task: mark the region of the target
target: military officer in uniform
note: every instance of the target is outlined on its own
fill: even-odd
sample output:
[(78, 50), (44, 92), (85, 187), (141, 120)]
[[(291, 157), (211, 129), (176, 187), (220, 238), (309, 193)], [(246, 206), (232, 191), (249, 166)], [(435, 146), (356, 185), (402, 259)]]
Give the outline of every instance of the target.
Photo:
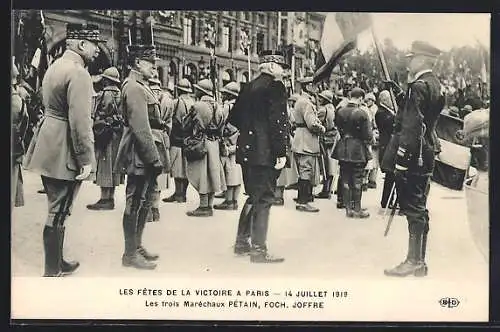
[(298, 196), (296, 202), (296, 210), (306, 212), (319, 212), (319, 209), (314, 207), (309, 204), (313, 199), (313, 185), (316, 181), (320, 151), (319, 135), (324, 133), (325, 129), (318, 117), (313, 97), (308, 93), (310, 90), (305, 89), (298, 99), (292, 112), (296, 127), (292, 142), (292, 147), (297, 165), (299, 178), (298, 183)]
[(221, 163), (220, 158), (219, 142), (222, 138), (222, 134), (224, 127), (224, 117), (223, 112), (213, 97), (213, 83), (208, 79), (203, 79), (194, 85), (196, 97), (198, 101), (194, 103), (192, 109), (185, 120), (185, 127), (189, 138), (205, 137), (204, 147), (206, 151), (205, 155), (198, 159), (190, 159), (187, 154), (187, 174), (189, 182), (198, 192), (200, 201), (197, 209), (187, 212), (187, 216), (198, 217), (208, 217), (213, 215), (213, 202), (215, 193), (226, 189), (224, 173)]
[(42, 84), (43, 101), (45, 109), (45, 116), (31, 142), (26, 155), (25, 165), (27, 169), (40, 173), (48, 201), (48, 215), (43, 232), (43, 240), (45, 256), (45, 277), (58, 277), (75, 271), (80, 263), (64, 261), (63, 248), (65, 229), (64, 222), (71, 213), (73, 202), (79, 191), (82, 180), (87, 179), (95, 168), (94, 138), (92, 130), (91, 108), (92, 104), (92, 80), (85, 66), (93, 62), (99, 53), (98, 43), (102, 41), (99, 36), (98, 25), (67, 24), (66, 49), (62, 56), (51, 65), (45, 74)]
[(329, 90), (325, 90), (318, 94), (319, 100), (318, 118), (319, 118), (325, 128), (325, 133), (320, 138), (320, 143), (322, 147), (321, 156), (327, 175), (325, 179), (323, 179), (323, 186), (322, 191), (315, 196), (316, 198), (325, 199), (330, 199), (332, 190), (331, 189), (333, 183), (338, 174), (338, 161), (332, 158), (331, 155), (336, 144), (339, 138), (339, 134), (334, 122), (335, 116), (335, 108), (333, 104), (333, 93)]
[(264, 51), (261, 55), (259, 69), (261, 74), (246, 85), (240, 93), (230, 114), (228, 121), (239, 129), (240, 134), (238, 138), (236, 160), (242, 167), (243, 179), (246, 193), (249, 195), (241, 211), (234, 250), (235, 254), (240, 255), (250, 254), (250, 261), (256, 263), (276, 263), (283, 262), (285, 258), (269, 256), (266, 243), (270, 208), (274, 201), (274, 193), (277, 179), (282, 169), (286, 164), (286, 158), (289, 145), (289, 133), (287, 113), (287, 91), (282, 79), (284, 67), (288, 67), (283, 56), (273, 51)]
[(226, 185), (225, 200), (220, 204), (214, 205), (214, 209), (223, 210), (238, 210), (238, 201), (242, 179), (241, 166), (236, 163), (236, 144), (239, 133), (238, 129), (228, 122), (227, 119), (231, 110), (232, 109), (240, 91), (240, 85), (236, 82), (228, 82), (221, 90), (222, 99), (224, 103), (223, 108), (225, 122), (225, 126), (223, 131), (221, 147), (220, 151), (221, 155), (221, 161), (224, 172)]
[(427, 235), (429, 231), (429, 214), (427, 208), (427, 199), (430, 186), (430, 178), (433, 172), (436, 154), (441, 150), (435, 130), (436, 124), (444, 104), (444, 96), (441, 92), (440, 82), (432, 71), (437, 58), (441, 51), (426, 42), (416, 41), (412, 44), (411, 52), (408, 56), (409, 62), (408, 66), (410, 79), (406, 93), (403, 93), (396, 83), (389, 83), (398, 95), (401, 106), (395, 118), (395, 128), (383, 159), (382, 166), (386, 170), (395, 172), (396, 184), (400, 206), (407, 218), (408, 222), (409, 239), (407, 257), (402, 263), (395, 267), (384, 271), (387, 276), (397, 276), (402, 277), (410, 275), (426, 277), (428, 270), (425, 260), (427, 241)]
[(361, 208), (362, 189), (364, 170), (367, 163), (372, 157), (369, 151), (369, 145), (372, 139), (372, 127), (367, 112), (360, 107), (366, 93), (360, 88), (355, 88), (351, 90), (349, 100), (346, 106), (338, 110), (335, 117), (335, 123), (340, 133), (340, 139), (336, 145), (332, 155), (333, 158), (339, 161), (342, 186), (342, 192), (336, 195), (343, 195), (343, 202), (345, 206), (347, 218), (366, 218), (370, 216), (366, 210)]
[(124, 132), (121, 140), (115, 165), (115, 169), (127, 173), (126, 196), (126, 202), (123, 216), (124, 248), (122, 259), (123, 266), (141, 269), (155, 269), (157, 264), (152, 261), (158, 260), (159, 256), (148, 252), (142, 244), (142, 237), (146, 222), (150, 213), (157, 184), (157, 178), (164, 170), (167, 159), (167, 152), (162, 139), (153, 133), (153, 129), (160, 130), (164, 129), (165, 124), (161, 121), (159, 103), (154, 94), (149, 87), (148, 80), (155, 74), (156, 50), (153, 45), (129, 45), (128, 65), (131, 69), (129, 74), (122, 84), (122, 107), (124, 119)]
[(99, 81), (102, 82), (103, 88), (98, 94), (96, 98), (95, 112), (93, 116), (94, 120), (94, 127), (96, 158), (97, 162), (96, 183), (101, 189), (101, 197), (96, 203), (87, 205), (87, 208), (91, 210), (113, 210), (115, 206), (114, 196), (116, 187), (124, 183), (124, 175), (113, 171), (114, 164), (123, 129), (123, 119), (120, 107), (120, 103), (121, 93), (119, 87), (120, 83), (121, 85), (119, 71), (114, 67), (109, 67), (99, 76)]
[(186, 194), (189, 183), (187, 177), (187, 161), (183, 152), (182, 149), (184, 142), (185, 134), (183, 124), (184, 119), (191, 109), (195, 101), (191, 94), (193, 93), (191, 83), (185, 77), (178, 82), (177, 91), (178, 97), (172, 101), (172, 128), (170, 136), (171, 145), (170, 149), (171, 171), (171, 176), (174, 180), (175, 192), (170, 196), (163, 199), (164, 202), (173, 203), (182, 203), (186, 202)]

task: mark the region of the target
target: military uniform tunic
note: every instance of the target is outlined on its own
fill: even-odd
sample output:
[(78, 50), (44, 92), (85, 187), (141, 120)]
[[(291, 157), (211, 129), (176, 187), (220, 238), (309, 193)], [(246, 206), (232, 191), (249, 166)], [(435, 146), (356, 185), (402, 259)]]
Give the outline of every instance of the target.
[(194, 104), (194, 99), (190, 96), (186, 94), (180, 96), (172, 101), (172, 130), (170, 154), (171, 164), (171, 176), (174, 178), (183, 179), (187, 179), (186, 168), (187, 170), (187, 161), (182, 151), (183, 140), (175, 140), (174, 132), (183, 132), (182, 124), (185, 117), (189, 112)]
[(23, 180), (21, 171), (21, 167), (24, 151), (23, 137), (27, 129), (29, 120), (25, 105), (22, 99), (15, 89), (13, 88), (11, 99), (12, 119), (11, 126), (12, 124), (12, 153), (11, 176), (11, 198), (13, 201), (15, 207), (25, 206), (24, 205)]
[(236, 149), (239, 133), (238, 129), (231, 124), (227, 122), (230, 111), (234, 105), (235, 100), (231, 100), (226, 102), (223, 106), (224, 120), (226, 123), (224, 127), (222, 138), (225, 151), (224, 154), (221, 150), (221, 162), (225, 176), (225, 181), (227, 186), (236, 186), (241, 185), (242, 179), (242, 175), (241, 166), (236, 163)]

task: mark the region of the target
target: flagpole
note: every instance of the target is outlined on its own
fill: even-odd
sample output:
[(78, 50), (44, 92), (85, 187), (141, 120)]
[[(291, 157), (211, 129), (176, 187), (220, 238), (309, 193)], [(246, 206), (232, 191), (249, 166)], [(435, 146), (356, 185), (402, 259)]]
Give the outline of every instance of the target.
[(247, 44), (247, 57), (248, 73), (248, 82), (252, 81), (251, 80), (251, 68), (250, 51), (250, 46), (248, 42)]
[(151, 42), (154, 47), (154, 31), (153, 27), (154, 17), (152, 11), (150, 11), (151, 19), (150, 25), (151, 37)]
[(292, 42), (291, 49), (292, 54), (291, 61), (291, 75), (292, 91), (296, 90), (295, 89), (295, 50), (294, 45)]
[[(391, 79), (387, 66), (383, 51), (380, 44), (379, 44), (374, 27), (372, 25), (371, 29), (371, 33), (381, 64), (383, 72), (385, 79), (389, 81)], [(389, 89), (390, 94), (392, 103), (393, 103), (394, 110), (397, 114), (398, 108), (398, 106), (396, 102), (396, 99), (392, 90), (393, 89)]]
[(281, 44), (281, 32), (282, 26), (281, 11), (278, 11), (278, 25), (277, 29), (278, 34), (277, 41), (277, 49), (280, 50)]

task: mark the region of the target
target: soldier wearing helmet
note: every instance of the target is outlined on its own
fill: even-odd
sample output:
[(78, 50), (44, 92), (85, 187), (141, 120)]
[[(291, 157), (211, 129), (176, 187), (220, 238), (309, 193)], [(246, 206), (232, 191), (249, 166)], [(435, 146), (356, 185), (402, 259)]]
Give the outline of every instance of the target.
[(232, 109), (240, 91), (240, 85), (236, 82), (230, 82), (221, 89), (222, 100), (224, 101), (223, 108), (225, 125), (224, 127), (222, 139), (220, 146), (221, 162), (224, 172), (227, 189), (225, 192), (225, 200), (220, 204), (214, 205), (214, 209), (223, 210), (238, 210), (238, 204), (237, 200), (239, 196), (242, 178), (241, 166), (236, 163), (236, 144), (239, 133), (238, 128), (226, 121)]
[[(222, 110), (217, 103), (213, 95), (213, 83), (208, 79), (203, 79), (194, 85), (196, 101), (184, 122), (187, 135), (186, 141), (184, 149), (187, 160), (187, 175), (189, 182), (199, 194), (199, 207), (192, 211), (187, 212), (187, 216), (198, 217), (208, 217), (213, 215), (213, 201), (216, 192), (226, 190), (225, 178), (220, 159), (220, 152), (219, 141), (221, 140), (224, 127), (224, 115)], [(191, 154), (187, 151), (192, 151), (197, 152)]]
[(87, 205), (87, 208), (91, 210), (113, 210), (115, 206), (114, 196), (116, 187), (124, 182), (124, 175), (119, 172), (114, 172), (113, 168), (122, 134), (123, 132), (123, 119), (121, 107), (120, 75), (116, 67), (107, 68), (99, 77), (98, 81), (102, 83), (102, 89), (95, 98), (94, 129), (96, 159), (97, 163), (96, 179), (95, 183), (101, 188), (101, 197), (96, 203)]
[(170, 174), (174, 181), (175, 190), (171, 196), (163, 199), (164, 202), (171, 203), (182, 203), (186, 202), (186, 194), (189, 183), (187, 177), (187, 161), (183, 152), (182, 149), (185, 137), (184, 127), (183, 123), (185, 118), (191, 109), (195, 101), (192, 96), (193, 91), (192, 86), (189, 80), (183, 77), (178, 83), (176, 87), (177, 93), (177, 98), (171, 101), (171, 111), (172, 127), (170, 135), (170, 153), (171, 167)]

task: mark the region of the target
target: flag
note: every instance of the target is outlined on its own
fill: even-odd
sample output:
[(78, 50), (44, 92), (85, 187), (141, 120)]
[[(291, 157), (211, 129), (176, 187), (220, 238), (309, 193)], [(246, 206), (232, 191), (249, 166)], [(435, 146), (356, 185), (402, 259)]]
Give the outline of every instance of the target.
[(438, 119), (436, 127), (436, 133), (440, 142), (441, 150), (435, 159), (435, 165), (432, 177), (433, 181), (451, 189), (458, 190), (462, 190), (467, 171), (470, 165), (471, 155), (470, 149), (463, 140), (463, 130), (464, 122), (460, 119), (449, 115), (441, 114)]
[(372, 21), (370, 13), (344, 12), (342, 13), (328, 13), (325, 19), (321, 40), (321, 56), (318, 57), (319, 62), (317, 64), (316, 70), (313, 81), (315, 83), (324, 79), (328, 78), (336, 64), (337, 64), (341, 57), (355, 48), (357, 43), (357, 36), (365, 30), (371, 27)]

